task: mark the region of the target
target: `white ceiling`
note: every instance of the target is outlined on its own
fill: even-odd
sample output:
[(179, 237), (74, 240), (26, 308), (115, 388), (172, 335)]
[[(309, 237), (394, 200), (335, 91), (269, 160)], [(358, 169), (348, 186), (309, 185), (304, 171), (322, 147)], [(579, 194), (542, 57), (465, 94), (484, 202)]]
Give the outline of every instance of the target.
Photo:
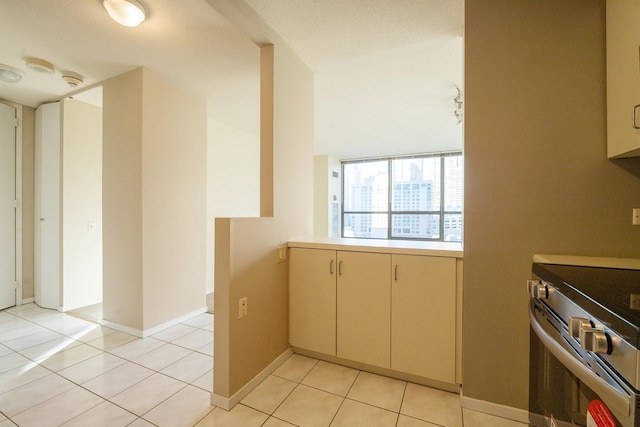
[[(148, 11), (148, 19), (136, 28), (123, 27), (111, 19), (99, 0), (1, 0), (0, 5), (0, 62), (24, 70), (25, 76), (19, 84), (0, 83), (0, 98), (35, 107), (44, 102), (56, 99), (73, 91), (61, 80), (61, 72), (67, 69), (85, 76), (85, 87), (142, 66), (172, 81), (177, 82), (207, 96), (217, 118), (253, 134), (258, 135), (259, 49), (204, 0), (142, 0)], [(53, 63), (57, 69), (54, 75), (42, 75), (25, 67), (25, 57), (38, 57)]]
[[(315, 73), (316, 153), (350, 158), (458, 149), (462, 147), (462, 126), (456, 124), (453, 99), (462, 85), (462, 41), (464, 0), (244, 0), (261, 19), (287, 42)], [(72, 71), (85, 76), (85, 87), (141, 66), (203, 94), (209, 99), (210, 116), (258, 136), (258, 116), (259, 52), (257, 47), (210, 5), (217, 2), (210, 0), (142, 0), (148, 12), (148, 19), (136, 28), (122, 27), (110, 19), (99, 0), (1, 0), (0, 5), (0, 62), (23, 70), (26, 77), (18, 84), (0, 83), (0, 98), (34, 107), (73, 92), (60, 78), (62, 71)], [(42, 75), (25, 68), (24, 63), (26, 57), (39, 57), (56, 65), (55, 75)], [(242, 0), (232, 0), (229, 4), (238, 4)]]

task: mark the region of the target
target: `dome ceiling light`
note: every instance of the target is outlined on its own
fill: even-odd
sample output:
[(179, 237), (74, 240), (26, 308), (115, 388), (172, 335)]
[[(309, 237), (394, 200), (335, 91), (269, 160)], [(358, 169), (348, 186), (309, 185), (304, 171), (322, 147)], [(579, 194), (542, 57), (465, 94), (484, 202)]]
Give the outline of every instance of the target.
[(49, 62), (42, 59), (36, 58), (27, 58), (25, 63), (26, 67), (32, 70), (45, 74), (52, 74), (54, 71), (54, 65)]
[(15, 83), (19, 82), (22, 78), (24, 74), (21, 70), (4, 64), (0, 64), (0, 80), (9, 83)]
[(134, 27), (143, 22), (146, 17), (146, 13), (144, 7), (136, 0), (103, 0), (103, 5), (111, 17), (113, 19), (118, 23), (124, 26)]

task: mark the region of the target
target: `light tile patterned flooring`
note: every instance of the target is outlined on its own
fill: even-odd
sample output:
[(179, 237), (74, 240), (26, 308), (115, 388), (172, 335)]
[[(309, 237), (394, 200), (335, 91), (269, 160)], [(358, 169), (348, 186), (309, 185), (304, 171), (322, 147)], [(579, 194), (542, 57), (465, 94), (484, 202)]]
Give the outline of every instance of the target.
[(457, 395), (297, 355), (293, 355), (230, 412), (209, 405), (213, 384), (213, 315), (206, 313), (142, 339), (52, 310), (42, 309), (32, 303), (0, 311), (0, 427), (19, 426), (23, 427), (72, 426), (84, 427), (153, 426), (231, 426), (236, 427), (329, 426), (463, 427), (496, 427), (525, 426), (516, 422), (462, 409)]

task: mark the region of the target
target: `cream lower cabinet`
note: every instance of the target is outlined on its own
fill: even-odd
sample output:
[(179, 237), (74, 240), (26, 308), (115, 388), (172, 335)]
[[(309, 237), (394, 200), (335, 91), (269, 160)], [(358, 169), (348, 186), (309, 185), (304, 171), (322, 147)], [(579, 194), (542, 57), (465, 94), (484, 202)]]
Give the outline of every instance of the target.
[(313, 351), (330, 355), (336, 355), (336, 286), (337, 268), (336, 251), (315, 249), (291, 248), (289, 255), (289, 312), (290, 316), (289, 339), (291, 345)]
[(390, 336), (390, 255), (315, 249), (291, 248), (290, 253), (290, 289), (289, 293), (290, 329), (290, 345), (313, 351), (386, 368), (390, 366), (389, 342)]
[(456, 259), (445, 257), (302, 248), (292, 247), (290, 251), (290, 342), (292, 346), (344, 359), (453, 384), (456, 380)]
[(392, 255), (393, 275), (391, 297), (391, 369), (449, 383), (455, 383), (456, 365), (456, 260), (452, 258), (403, 255)]
[(337, 357), (385, 368), (390, 368), (390, 354), (389, 350), (391, 322), (390, 315), (390, 262), (392, 257), (388, 254), (338, 251), (337, 305)]

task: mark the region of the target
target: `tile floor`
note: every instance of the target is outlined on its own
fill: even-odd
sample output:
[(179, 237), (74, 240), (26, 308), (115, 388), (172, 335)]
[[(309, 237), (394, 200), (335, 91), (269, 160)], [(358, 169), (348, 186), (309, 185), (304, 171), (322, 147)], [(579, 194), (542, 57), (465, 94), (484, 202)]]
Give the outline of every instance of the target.
[(292, 356), (230, 412), (209, 405), (213, 383), (213, 315), (205, 313), (142, 340), (73, 316), (27, 304), (0, 311), (0, 427), (96, 426), (171, 426), (233, 426), (246, 427), (313, 426), (482, 427), (525, 426), (519, 423), (460, 408), (460, 400), (457, 395), (297, 355)]

